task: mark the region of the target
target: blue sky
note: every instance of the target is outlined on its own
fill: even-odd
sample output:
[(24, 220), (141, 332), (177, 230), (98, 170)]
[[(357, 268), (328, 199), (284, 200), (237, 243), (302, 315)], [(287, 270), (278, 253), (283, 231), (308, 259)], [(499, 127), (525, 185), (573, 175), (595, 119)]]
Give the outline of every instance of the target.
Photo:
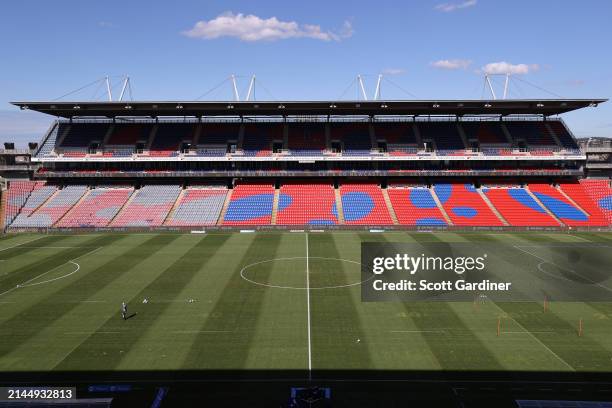
[[(612, 4), (609, 0), (576, 2), (554, 1), (435, 0), (429, 1), (307, 1), (106, 1), (102, 2), (57, 0), (53, 2), (23, 0), (4, 3), (0, 19), (0, 141), (15, 141), (20, 145), (40, 138), (52, 118), (31, 112), (21, 112), (7, 103), (12, 100), (51, 100), (103, 76), (131, 75), (134, 100), (195, 99), (233, 73), (244, 77), (257, 74), (256, 99), (311, 99), (356, 98), (357, 87), (349, 86), (357, 74), (363, 74), (370, 96), (374, 90), (376, 73), (386, 73), (381, 96), (388, 99), (475, 99), (483, 97), (483, 71), (514, 73), (510, 97), (553, 97), (529, 83), (564, 97), (588, 98), (612, 96), (612, 56), (610, 49)], [(612, 102), (563, 116), (578, 136), (612, 136)], [(104, 95), (93, 86), (68, 98), (90, 100)], [(230, 99), (232, 94), (227, 83), (206, 99)], [(247, 87), (247, 78), (239, 78), (241, 91)]]

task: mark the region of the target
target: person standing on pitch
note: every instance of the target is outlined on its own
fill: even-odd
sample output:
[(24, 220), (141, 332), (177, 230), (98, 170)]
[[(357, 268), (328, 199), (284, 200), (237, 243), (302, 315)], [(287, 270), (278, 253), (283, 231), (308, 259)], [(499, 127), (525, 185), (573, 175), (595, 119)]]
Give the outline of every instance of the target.
[(127, 305), (124, 301), (123, 303), (122, 301), (121, 310), (122, 319), (125, 320), (127, 319)]

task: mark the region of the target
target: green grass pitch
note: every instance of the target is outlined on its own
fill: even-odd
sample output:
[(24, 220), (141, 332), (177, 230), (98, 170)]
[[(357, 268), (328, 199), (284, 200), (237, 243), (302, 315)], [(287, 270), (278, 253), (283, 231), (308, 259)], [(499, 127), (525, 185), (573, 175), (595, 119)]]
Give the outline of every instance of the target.
[[(360, 241), (419, 242), (509, 242), (521, 244), (594, 241), (612, 246), (611, 233), (434, 233), (400, 232), (374, 234), (365, 232), (308, 233), (262, 233), (156, 234), (10, 235), (0, 238), (0, 371), (149, 370), (202, 369), (287, 369), (470, 370), (612, 371), (612, 302), (551, 302), (546, 313), (541, 302), (411, 302), (361, 303), (359, 281)], [(123, 322), (119, 313), (122, 300), (128, 302), (131, 318)], [(582, 337), (578, 335), (580, 319), (583, 323)], [(510, 269), (518, 267), (509, 261), (504, 267)], [(497, 334), (497, 321), (501, 321), (501, 333)], [(517, 252), (516, 259), (530, 256)]]

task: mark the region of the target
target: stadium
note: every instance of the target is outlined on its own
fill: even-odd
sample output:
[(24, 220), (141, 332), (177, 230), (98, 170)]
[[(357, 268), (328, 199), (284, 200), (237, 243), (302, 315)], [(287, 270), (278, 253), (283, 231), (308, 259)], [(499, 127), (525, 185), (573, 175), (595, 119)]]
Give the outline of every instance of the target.
[[(537, 395), (565, 396), (588, 385), (607, 397), (605, 377), (612, 369), (612, 355), (609, 292), (609, 274), (612, 215), (610, 145), (579, 142), (560, 116), (568, 111), (597, 108), (605, 99), (504, 100), (214, 101), (12, 102), (20, 108), (55, 116), (46, 133), (26, 151), (5, 145), (3, 187), (0, 292), (0, 368), (9, 379), (53, 378), (85, 384), (108, 379), (120, 384), (139, 384), (147, 380), (172, 385), (165, 401), (170, 405), (196, 401), (198, 393), (183, 384), (211, 387), (201, 377), (232, 382), (235, 376), (263, 382), (279, 376), (285, 379), (272, 387), (315, 384), (342, 390), (341, 380), (367, 381), (375, 377), (415, 381), (382, 387), (385, 398), (409, 392), (414, 399), (426, 401), (434, 394), (441, 405), (458, 399), (478, 404), (503, 391), (509, 399)], [(361, 302), (361, 243), (406, 243), (426, 248), (433, 244), (486, 246), (502, 275), (534, 289), (525, 301), (494, 301), (478, 295), (473, 301)], [(564, 299), (565, 286), (556, 279), (569, 277), (558, 259), (573, 250), (599, 259), (600, 277), (568, 278), (572, 285), (603, 293), (601, 300)], [(381, 402), (381, 392), (361, 396), (364, 405)], [(127, 320), (120, 319), (117, 308), (124, 300), (130, 308)], [(236, 390), (222, 391), (215, 382), (214, 391), (225, 397)], [(440, 390), (439, 379), (454, 385)], [(349, 387), (348, 402), (359, 392)]]
[(157, 408), (180, 407), (274, 408), (439, 407), (466, 408), (612, 408), (612, 103), (611, 2), (603, 0), (581, 2), (462, 0), (307, 2), (227, 0), (133, 1), (27, 0), (3, 3), (0, 22), (0, 408)]

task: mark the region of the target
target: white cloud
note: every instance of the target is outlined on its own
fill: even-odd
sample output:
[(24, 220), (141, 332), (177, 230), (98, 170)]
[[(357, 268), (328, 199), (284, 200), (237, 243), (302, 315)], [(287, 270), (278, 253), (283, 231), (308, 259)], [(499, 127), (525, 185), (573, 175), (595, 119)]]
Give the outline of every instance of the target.
[(440, 60), (429, 63), (433, 67), (441, 69), (453, 70), (462, 69), (467, 69), (471, 65), (472, 61), (464, 59), (446, 59), (444, 60)]
[(490, 74), (505, 74), (520, 75), (529, 73), (531, 71), (536, 71), (540, 68), (538, 64), (513, 64), (503, 61), (501, 62), (496, 62), (487, 64), (481, 68), (483, 73)]
[(387, 75), (391, 75), (389, 76), (396, 75), (400, 75), (405, 73), (406, 72), (405, 69), (399, 68), (387, 68), (383, 70), (382, 69), (382, 74)]
[(477, 4), (477, 0), (468, 0), (458, 3), (445, 3), (439, 4), (435, 6), (435, 10), (437, 10), (443, 12), (452, 12), (461, 9), (472, 7), (476, 5)]
[(352, 36), (353, 32), (352, 24), (348, 20), (344, 22), (342, 28), (337, 32), (323, 30), (319, 25), (309, 24), (300, 24), (294, 21), (282, 21), (274, 17), (264, 19), (254, 15), (247, 15), (239, 13), (226, 12), (208, 21), (199, 21), (189, 30), (181, 33), (192, 38), (208, 39), (216, 39), (222, 37), (233, 37), (247, 42), (262, 41), (271, 41), (295, 38), (308, 38), (325, 41), (338, 41)]

